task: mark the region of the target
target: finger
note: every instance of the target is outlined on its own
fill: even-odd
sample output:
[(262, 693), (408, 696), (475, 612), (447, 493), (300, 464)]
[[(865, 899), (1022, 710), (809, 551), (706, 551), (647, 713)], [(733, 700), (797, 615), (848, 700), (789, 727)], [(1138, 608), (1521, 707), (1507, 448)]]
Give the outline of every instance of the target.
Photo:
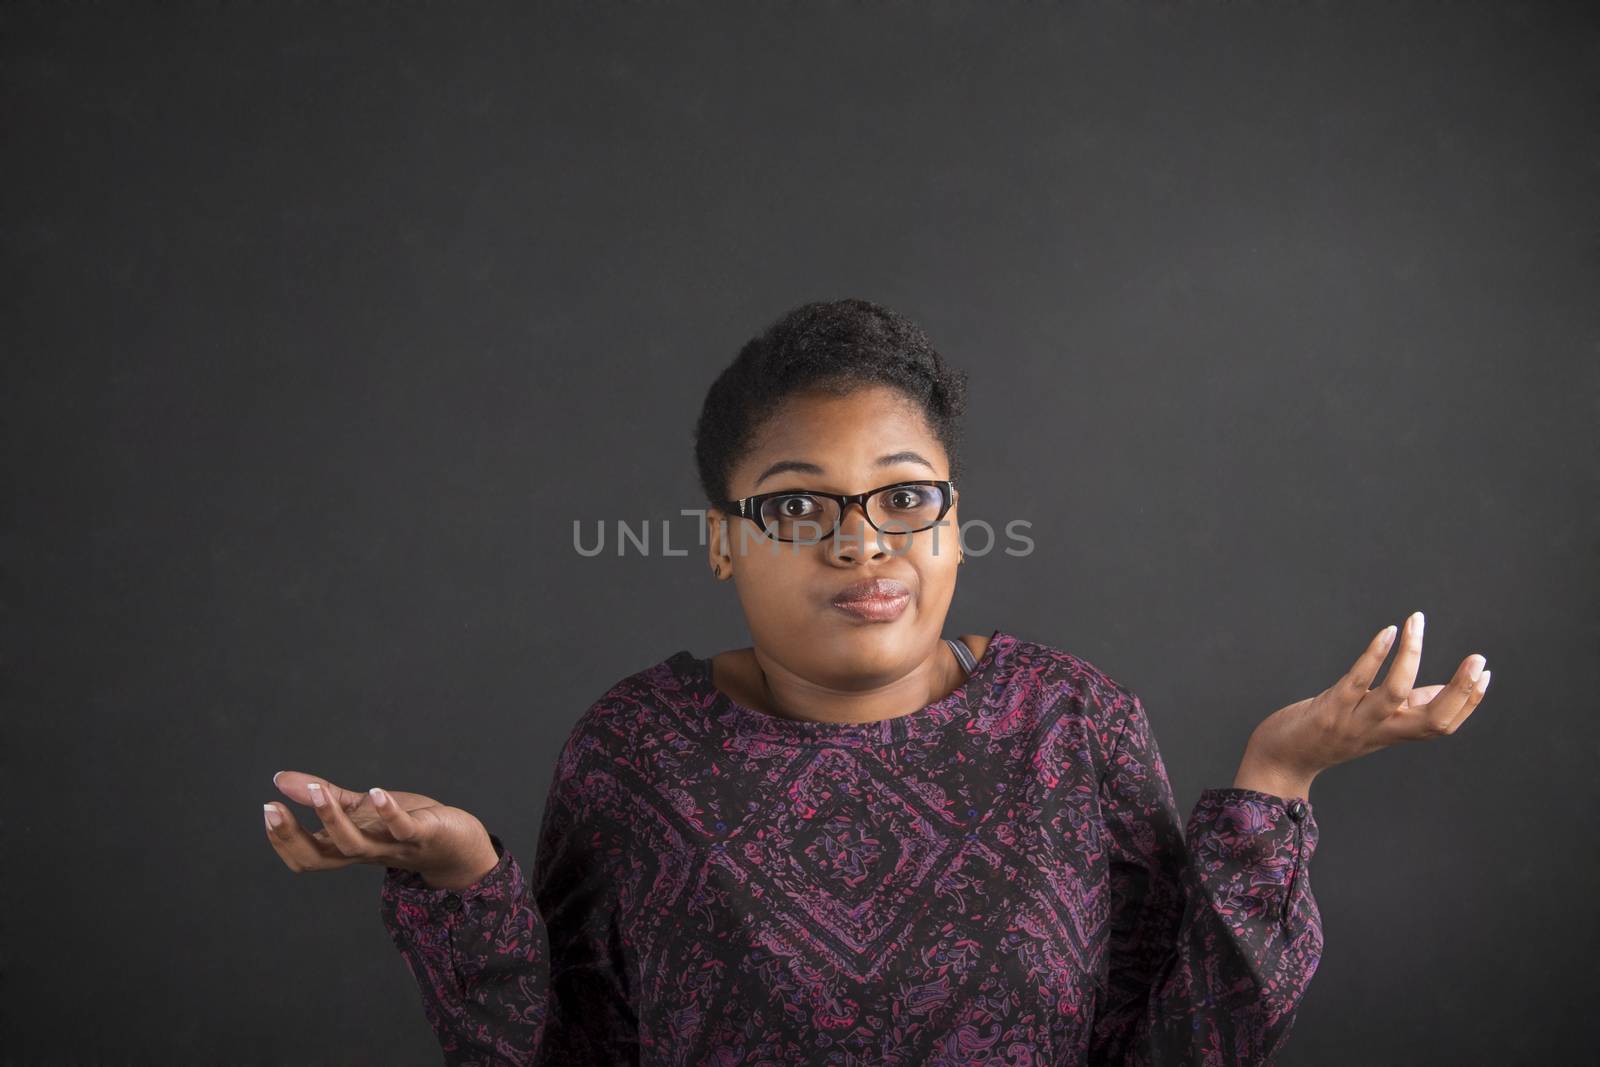
[(1375, 694), (1391, 713), (1406, 702), (1414, 685), (1420, 662), (1423, 637), (1424, 617), (1420, 610), (1408, 617), (1397, 641), (1397, 651), (1381, 685)]
[(419, 852), (437, 826), (437, 820), (421, 811), (414, 815), (407, 811), (399, 799), (404, 794), (395, 794), (374, 786), (369, 792), (374, 807), (386, 828), (403, 850), (408, 848)]
[(1406, 707), (1386, 724), (1396, 739), (1425, 739), (1449, 734), (1475, 697), (1477, 680), (1484, 666), (1484, 656), (1473, 654), (1464, 660), (1449, 683), (1443, 686), (1429, 687), (1413, 690)]
[(293, 770), (285, 770), (277, 773), (273, 780), (278, 789), (290, 798), (301, 804), (313, 807), (313, 801), (308, 786), (313, 782), (319, 783), (331, 791), (337, 803), (346, 810), (356, 807), (366, 798), (366, 793), (354, 790), (344, 789), (320, 777)]
[(337, 788), (316, 779), (304, 783), (313, 806), (331, 842), (342, 854), (352, 857), (366, 857), (371, 850), (372, 840), (351, 822), (348, 813), (337, 801)]
[(1336, 690), (1347, 707), (1353, 707), (1365, 697), (1392, 644), (1397, 628), (1390, 624), (1373, 637), (1366, 648), (1336, 686)]
[(1465, 659), (1458, 667), (1455, 677), (1432, 699), (1417, 706), (1416, 710), (1422, 716), (1421, 730), (1425, 736), (1448, 734), (1453, 723), (1474, 697), (1477, 680), (1484, 668), (1485, 660), (1481, 655), (1473, 654)]
[(1455, 733), (1466, 720), (1482, 702), (1486, 694), (1492, 671), (1485, 669), (1476, 682), (1473, 693), (1462, 712), (1452, 721), (1446, 733)]
[[(305, 830), (284, 804), (272, 802), (264, 804), (264, 818), (269, 842), (289, 869), (297, 873), (309, 871), (335, 869), (356, 862), (341, 853), (330, 844), (318, 840)], [(277, 826), (273, 825), (275, 815)]]
[(1434, 684), (1413, 689), (1407, 701), (1407, 708), (1418, 708), (1430, 702), (1447, 690), (1448, 684)]

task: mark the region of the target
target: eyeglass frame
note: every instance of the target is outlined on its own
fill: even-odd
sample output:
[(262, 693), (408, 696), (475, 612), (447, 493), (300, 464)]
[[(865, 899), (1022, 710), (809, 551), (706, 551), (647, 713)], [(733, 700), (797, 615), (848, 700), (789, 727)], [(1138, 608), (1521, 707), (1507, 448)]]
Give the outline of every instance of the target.
[[(788, 544), (816, 544), (832, 538), (839, 530), (849, 506), (853, 503), (859, 506), (867, 523), (880, 534), (906, 534), (924, 531), (938, 526), (956, 502), (955, 482), (951, 479), (926, 479), (897, 481), (857, 494), (838, 494), (803, 488), (792, 488), (761, 493), (734, 500), (724, 500), (721, 505), (731, 513), (754, 522), (763, 535), (776, 542)], [(831, 531), (813, 541), (802, 541), (780, 538), (769, 532), (760, 516), (761, 504), (767, 499), (794, 495), (804, 495), (834, 500), (839, 505), (839, 515)], [(902, 486), (935, 486), (941, 489), (944, 501), (940, 512), (929, 525), (912, 530), (883, 530), (872, 518), (866, 507), (867, 499), (879, 493)]]

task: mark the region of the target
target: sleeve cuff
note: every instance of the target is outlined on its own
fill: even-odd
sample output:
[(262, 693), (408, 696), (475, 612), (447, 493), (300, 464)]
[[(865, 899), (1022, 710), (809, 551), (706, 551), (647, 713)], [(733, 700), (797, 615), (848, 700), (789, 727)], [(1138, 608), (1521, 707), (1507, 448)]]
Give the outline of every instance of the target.
[(1293, 870), (1301, 866), (1313, 856), (1319, 834), (1311, 804), (1306, 798), (1287, 798), (1250, 789), (1228, 787), (1203, 789), (1190, 818), (1187, 833), (1190, 843), (1211, 860), (1274, 865), (1288, 863)]
[(458, 890), (428, 887), (419, 872), (386, 866), (382, 894), (407, 920), (406, 925), (427, 924), (444, 924), (451, 918), (495, 907), (520, 895), (521, 873), (512, 855), (498, 836), (491, 832), (489, 836), (499, 858), (498, 863), (474, 884)]
[(1256, 790), (1236, 787), (1213, 787), (1202, 791), (1201, 802), (1220, 806), (1241, 801), (1252, 801), (1274, 807), (1288, 815), (1310, 821), (1312, 808), (1308, 798), (1294, 797), (1284, 797)]
[(1229, 912), (1241, 915), (1274, 913), (1287, 909), (1290, 897), (1306, 892), (1305, 869), (1315, 852), (1319, 833), (1309, 801), (1303, 798), (1286, 798), (1250, 789), (1228, 787), (1203, 790), (1187, 826), (1188, 848), (1202, 882)]

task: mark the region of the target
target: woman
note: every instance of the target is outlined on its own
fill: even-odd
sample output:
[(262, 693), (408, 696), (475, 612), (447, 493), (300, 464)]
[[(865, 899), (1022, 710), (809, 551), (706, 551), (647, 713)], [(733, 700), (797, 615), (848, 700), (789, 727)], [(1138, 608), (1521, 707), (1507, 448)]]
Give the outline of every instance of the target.
[(382, 913), (450, 1063), (1246, 1064), (1267, 1062), (1283, 1044), (1321, 953), (1322, 931), (1306, 868), (1319, 836), (1307, 792), (1320, 770), (1399, 741), (1452, 734), (1480, 702), (1490, 674), (1470, 655), (1449, 684), (1412, 688), (1422, 645), (1421, 613), (1412, 617), (1381, 687), (1369, 690), (1396, 632), (1386, 627), (1331, 689), (1269, 715), (1252, 734), (1232, 787), (1205, 789), (1184, 828), (1140, 697), (1079, 657), (1005, 631), (941, 640), (962, 556), (956, 530), (959, 424), (965, 384), (907, 319), (863, 300), (802, 305), (748, 344), (709, 390), (695, 437), (715, 580), (734, 583), (754, 644), (701, 659), (685, 650), (617, 682), (579, 718), (558, 758), (531, 875), (471, 814), (413, 793), (347, 790), (305, 772), (279, 772), (279, 790), (315, 807), (323, 829), (311, 834), (276, 805), (268, 805), (270, 843), (296, 872), (383, 863)]

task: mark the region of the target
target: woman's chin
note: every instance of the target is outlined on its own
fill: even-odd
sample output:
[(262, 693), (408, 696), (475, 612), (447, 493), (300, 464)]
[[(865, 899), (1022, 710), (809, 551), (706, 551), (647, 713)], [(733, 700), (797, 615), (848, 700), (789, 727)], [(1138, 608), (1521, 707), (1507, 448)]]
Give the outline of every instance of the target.
[(914, 630), (914, 615), (908, 611), (892, 622), (867, 624), (855, 621), (842, 613), (831, 628), (829, 664), (839, 675), (857, 679), (879, 676), (893, 677), (903, 673), (906, 659), (912, 652), (910, 646)]

